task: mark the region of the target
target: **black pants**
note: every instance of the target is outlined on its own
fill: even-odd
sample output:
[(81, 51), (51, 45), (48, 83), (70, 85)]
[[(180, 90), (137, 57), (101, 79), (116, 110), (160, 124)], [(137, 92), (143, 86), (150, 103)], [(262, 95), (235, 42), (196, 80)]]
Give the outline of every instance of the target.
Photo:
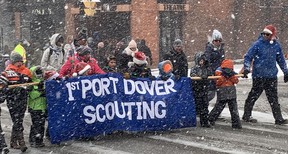
[(266, 78), (254, 78), (253, 81), (252, 88), (245, 102), (244, 109), (243, 119), (248, 119), (252, 114), (253, 107), (256, 101), (260, 96), (262, 93), (264, 89), (269, 103), (271, 107), (274, 118), (276, 122), (279, 121), (283, 121), (282, 113), (281, 112), (280, 105), (278, 101), (278, 97), (277, 86), (278, 85), (277, 78), (268, 79)]
[[(1, 120), (0, 123), (0, 149), (4, 149), (3, 148), (7, 147), (7, 146), (4, 136), (1, 124)], [(1, 113), (1, 107), (0, 109), (0, 115)]]
[(43, 142), (44, 133), (45, 129), (45, 122), (46, 116), (45, 112), (32, 110), (29, 109), (29, 110), (31, 117), (32, 123), (29, 136), (29, 141), (30, 143), (34, 143), (39, 144)]
[(195, 99), (196, 113), (198, 113), (200, 116), (200, 124), (201, 126), (209, 124), (208, 123), (208, 112), (209, 114), (208, 105), (209, 107), (208, 97), (209, 96), (205, 95), (201, 97), (197, 97), (196, 95)]
[(214, 122), (215, 122), (225, 107), (226, 104), (228, 104), (229, 109), (231, 117), (232, 125), (232, 127), (236, 127), (241, 126), (237, 104), (236, 98), (234, 99), (220, 100), (216, 102), (215, 106), (214, 107), (210, 113), (209, 116), (209, 121)]
[(15, 99), (7, 99), (7, 106), (9, 110), (10, 115), (13, 123), (12, 130), (12, 134), (15, 134), (16, 136), (20, 134), (23, 134), (24, 127), (23, 126), (23, 121), (25, 114), (27, 106), (27, 99), (26, 95), (21, 95), (23, 96), (19, 98), (15, 97)]

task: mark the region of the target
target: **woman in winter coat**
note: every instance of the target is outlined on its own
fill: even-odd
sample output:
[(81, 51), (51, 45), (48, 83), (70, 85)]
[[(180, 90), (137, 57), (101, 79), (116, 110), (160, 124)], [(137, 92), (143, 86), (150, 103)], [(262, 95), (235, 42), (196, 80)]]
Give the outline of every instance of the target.
[[(212, 40), (210, 41), (206, 44), (205, 53), (206, 56), (210, 66), (211, 67), (213, 72), (215, 72), (218, 67), (220, 67), (221, 63), (225, 58), (225, 53), (224, 48), (225, 44), (223, 42), (222, 33), (215, 29), (212, 34)], [(215, 82), (211, 81), (210, 85), (209, 86), (208, 97), (209, 101), (213, 99), (215, 97), (216, 87)]]

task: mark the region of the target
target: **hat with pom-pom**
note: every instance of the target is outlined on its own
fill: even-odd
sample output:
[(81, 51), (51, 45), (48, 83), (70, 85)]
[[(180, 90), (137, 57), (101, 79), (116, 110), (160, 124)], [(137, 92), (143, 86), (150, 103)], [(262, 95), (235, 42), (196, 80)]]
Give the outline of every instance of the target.
[(276, 38), (276, 27), (275, 27), (272, 25), (269, 25), (265, 26), (265, 27), (262, 33), (266, 33), (271, 34), (270, 43), (271, 44), (273, 44), (273, 40), (277, 39)]
[(221, 32), (215, 29), (214, 29), (212, 33), (212, 41), (217, 40), (222, 40), (222, 36)]
[(136, 64), (140, 65), (144, 64), (148, 64), (147, 63), (146, 57), (144, 53), (139, 51), (139, 52), (134, 53), (132, 54), (133, 58), (133, 62)]
[(48, 81), (57, 79), (59, 76), (59, 74), (55, 71), (45, 71), (44, 75), (44, 79)]
[(81, 76), (85, 74), (85, 73), (91, 69), (91, 66), (88, 64), (84, 62), (80, 62), (75, 66), (75, 70), (73, 74), (71, 75), (75, 77), (76, 76), (80, 75)]

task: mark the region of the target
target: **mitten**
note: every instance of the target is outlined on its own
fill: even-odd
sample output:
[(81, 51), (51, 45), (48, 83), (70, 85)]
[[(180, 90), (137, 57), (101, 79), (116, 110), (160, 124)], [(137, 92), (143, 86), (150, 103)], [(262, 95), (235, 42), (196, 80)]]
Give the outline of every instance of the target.
[(201, 77), (203, 80), (207, 80), (208, 79), (208, 75), (206, 74), (202, 74)]
[(248, 78), (248, 73), (249, 75), (250, 71), (245, 69), (243, 73), (243, 78)]
[(126, 73), (123, 74), (123, 77), (126, 79), (130, 79), (130, 74), (126, 72)]
[(44, 81), (40, 81), (38, 85), (38, 90), (44, 90)]
[(288, 74), (284, 75), (284, 81), (285, 83), (288, 82)]
[(231, 69), (227, 68), (223, 68), (222, 71), (222, 76), (226, 77), (224, 78), (229, 78), (234, 75), (234, 71)]
[(20, 83), (24, 83), (31, 82), (31, 78), (26, 75), (22, 74), (20, 74), (19, 77), (19, 81)]

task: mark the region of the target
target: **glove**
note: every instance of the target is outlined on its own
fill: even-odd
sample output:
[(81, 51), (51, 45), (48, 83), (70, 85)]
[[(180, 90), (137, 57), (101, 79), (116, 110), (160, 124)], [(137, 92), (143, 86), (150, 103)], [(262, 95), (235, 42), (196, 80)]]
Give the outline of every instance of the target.
[(125, 79), (129, 79), (130, 78), (130, 74), (126, 72), (126, 73), (123, 74), (123, 76)]
[(44, 81), (40, 81), (38, 85), (38, 90), (44, 90)]
[(206, 74), (202, 74), (201, 77), (203, 80), (207, 80), (208, 79), (208, 75)]
[(226, 77), (224, 78), (229, 78), (233, 76), (235, 74), (233, 70), (228, 68), (223, 68), (222, 71), (222, 76)]
[(248, 78), (248, 73), (250, 73), (250, 71), (245, 69), (243, 73), (243, 78)]
[(23, 74), (20, 74), (19, 77), (19, 82), (22, 83), (26, 83), (31, 81), (31, 78)]
[(288, 82), (288, 74), (287, 74), (285, 75), (284, 76), (284, 83)]

